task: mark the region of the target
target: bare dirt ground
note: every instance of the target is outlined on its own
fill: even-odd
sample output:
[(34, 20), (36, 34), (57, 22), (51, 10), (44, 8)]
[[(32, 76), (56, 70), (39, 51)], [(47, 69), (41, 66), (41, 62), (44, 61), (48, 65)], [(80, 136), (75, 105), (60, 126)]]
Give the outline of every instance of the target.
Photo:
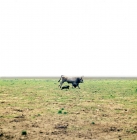
[[(124, 140), (128, 139), (135, 140), (137, 135), (136, 133), (137, 129), (137, 123), (134, 122), (132, 123), (126, 121), (130, 118), (126, 118), (123, 114), (122, 119), (119, 115), (114, 118), (115, 121), (106, 123), (100, 122), (100, 118), (104, 119), (108, 119), (114, 116), (109, 116), (109, 114), (102, 110), (97, 110), (94, 112), (89, 111), (91, 110), (82, 110), (78, 112), (73, 113), (73, 112), (68, 115), (60, 114), (52, 116), (53, 115), (42, 115), (35, 113), (36, 114), (37, 114), (33, 119), (31, 115), (39, 110), (27, 109), (23, 109), (12, 107), (2, 109), (0, 118), (1, 122), (0, 127), (0, 139), (3, 140), (8, 140), (6, 139), (13, 140), (29, 140), (52, 140), (58, 139), (56, 140), (65, 139), (82, 139), (104, 140), (108, 139), (119, 140), (125, 139)], [(14, 115), (14, 118), (4, 118), (2, 117), (8, 115), (6, 114), (10, 114)], [(98, 120), (98, 123), (91, 122), (91, 116), (97, 120)], [(125, 130), (128, 124), (128, 128), (133, 128), (134, 132), (130, 132), (130, 130)], [(121, 109), (123, 113), (124, 112), (128, 113), (128, 110)], [(25, 132), (28, 134), (22, 134), (23, 129), (24, 130), (28, 130)], [(2, 101), (1, 104), (6, 104), (6, 102)], [(7, 103), (7, 107), (8, 105), (10, 103)], [(123, 123), (124, 125), (126, 127), (123, 127)]]

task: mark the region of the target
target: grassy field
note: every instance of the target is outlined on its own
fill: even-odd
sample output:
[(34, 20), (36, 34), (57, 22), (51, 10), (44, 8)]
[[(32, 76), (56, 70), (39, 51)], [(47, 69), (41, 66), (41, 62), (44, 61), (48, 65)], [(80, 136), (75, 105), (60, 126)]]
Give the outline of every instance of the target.
[[(58, 80), (59, 79), (52, 79), (0, 79), (0, 140), (45, 140), (64, 139), (72, 140), (70, 139), (79, 140), (87, 139), (100, 140), (137, 140), (137, 79), (84, 79), (84, 83), (80, 84), (81, 89), (69, 87), (71, 88), (68, 90), (60, 90)], [(64, 85), (68, 85), (65, 82)]]

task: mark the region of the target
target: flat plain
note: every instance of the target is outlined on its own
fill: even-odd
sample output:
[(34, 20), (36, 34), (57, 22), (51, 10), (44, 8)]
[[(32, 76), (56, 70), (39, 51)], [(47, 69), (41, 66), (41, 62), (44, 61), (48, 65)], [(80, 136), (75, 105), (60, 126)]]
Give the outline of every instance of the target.
[[(36, 79), (20, 79), (14, 78), (10, 79), (2, 79), (1, 77), (0, 82), (0, 140), (60, 140), (62, 139), (67, 140), (81, 140), (85, 139), (92, 140), (137, 140), (137, 79), (124, 79), (94, 78), (84, 79), (84, 83), (80, 83), (80, 89), (76, 88), (72, 88), (70, 84), (70, 89), (66, 89), (62, 90), (58, 87), (58, 79), (54, 78)], [(68, 85), (65, 82), (64, 85)]]

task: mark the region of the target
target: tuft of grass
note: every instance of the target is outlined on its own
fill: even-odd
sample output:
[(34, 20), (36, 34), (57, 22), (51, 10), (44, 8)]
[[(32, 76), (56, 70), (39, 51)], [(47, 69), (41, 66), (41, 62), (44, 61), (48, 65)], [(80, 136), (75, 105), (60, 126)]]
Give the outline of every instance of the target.
[(69, 112), (64, 111), (64, 108), (63, 108), (57, 112), (59, 113), (57, 114), (67, 114)]
[(96, 123), (94, 122), (90, 123), (94, 125)]
[(41, 116), (39, 113), (37, 116)]
[(62, 110), (60, 110), (59, 109), (58, 114), (62, 114)]
[(137, 130), (133, 129), (130, 129), (125, 132), (132, 133), (137, 133)]
[(22, 133), (22, 135), (27, 135), (27, 131), (25, 130), (23, 130)]

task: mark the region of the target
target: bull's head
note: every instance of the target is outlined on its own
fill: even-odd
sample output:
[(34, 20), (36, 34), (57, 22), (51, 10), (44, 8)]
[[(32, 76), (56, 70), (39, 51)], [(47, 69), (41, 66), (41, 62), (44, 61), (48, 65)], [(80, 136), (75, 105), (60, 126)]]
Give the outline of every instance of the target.
[(83, 80), (83, 75), (80, 79), (80, 83), (81, 83), (85, 82)]

